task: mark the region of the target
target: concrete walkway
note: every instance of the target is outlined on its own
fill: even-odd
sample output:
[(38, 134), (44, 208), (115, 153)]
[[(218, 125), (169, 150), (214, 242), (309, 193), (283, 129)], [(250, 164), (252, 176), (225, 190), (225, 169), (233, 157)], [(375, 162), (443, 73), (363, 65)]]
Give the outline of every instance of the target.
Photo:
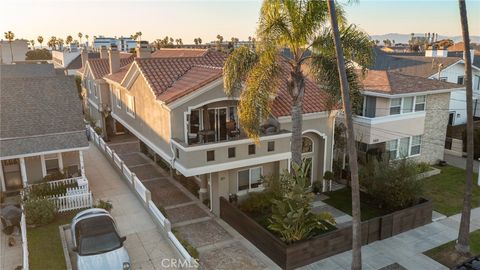
[[(422, 254), (426, 251), (456, 239), (458, 235), (458, 229), (460, 221), (460, 213), (409, 231), (390, 238), (372, 243), (362, 247), (362, 256), (363, 270), (378, 269), (397, 263), (401, 266), (407, 269), (418, 270), (447, 270), (448, 268)], [(328, 270), (351, 269), (351, 250), (308, 265), (301, 268), (305, 270), (309, 269), (314, 270), (323, 269)], [(472, 209), (471, 226), (471, 231), (480, 229), (480, 208)]]
[[(14, 270), (18, 266), (23, 266), (22, 246), (22, 242), (21, 238), (20, 231), (18, 231), (13, 233), (13, 234), (9, 236), (0, 231), (0, 269), (5, 270)], [(13, 237), (15, 241), (15, 245), (10, 247), (8, 244), (9, 237)]]
[(118, 228), (122, 236), (128, 236), (125, 244), (132, 263), (132, 269), (165, 269), (162, 265), (162, 260), (171, 258), (178, 259), (177, 253), (173, 249), (157, 228), (151, 217), (121, 177), (96, 147), (91, 144), (89, 149), (84, 152), (84, 157), (87, 177), (95, 200), (101, 199), (111, 201), (113, 205), (111, 213), (117, 223)]
[(204, 204), (163, 169), (142, 153), (138, 144), (129, 140), (121, 140), (114, 138), (108, 145), (117, 153), (127, 166), (140, 180), (151, 193), (152, 200), (160, 209), (164, 209), (174, 229), (200, 252), (200, 269), (244, 269), (248, 270), (263, 269), (279, 269), (279, 267), (252, 244), (226, 223), (212, 214)]

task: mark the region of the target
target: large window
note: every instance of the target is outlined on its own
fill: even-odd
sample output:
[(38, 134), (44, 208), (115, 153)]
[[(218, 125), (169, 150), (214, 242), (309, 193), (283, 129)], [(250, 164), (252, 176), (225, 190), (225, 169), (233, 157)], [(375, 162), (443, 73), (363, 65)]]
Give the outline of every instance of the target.
[(120, 89), (116, 88), (114, 89), (115, 97), (115, 103), (117, 107), (117, 108), (121, 108), (121, 98)]
[(415, 99), (415, 111), (424, 111), (425, 109), (426, 100), (426, 96), (416, 96)]
[(251, 168), (244, 170), (238, 171), (237, 178), (238, 176), (238, 191), (248, 190), (257, 188), (259, 187), (261, 183), (262, 171), (263, 171), (262, 167), (253, 167), (255, 168)]
[(404, 99), (403, 97), (402, 112), (403, 113), (408, 113), (413, 112), (414, 97), (405, 97)]
[(400, 98), (395, 98), (390, 100), (390, 115), (395, 115), (414, 112), (421, 111), (425, 111), (426, 103), (426, 98), (425, 94), (420, 96), (416, 96)]
[(56, 173), (60, 171), (58, 156), (57, 154), (49, 154), (51, 155), (44, 155), (46, 172), (48, 174), (51, 174)]
[(394, 140), (386, 142), (386, 150), (388, 154), (390, 160), (405, 158), (415, 156), (420, 154), (421, 144), (421, 136), (419, 135), (417, 136), (407, 137)]
[(130, 116), (135, 117), (135, 100), (134, 96), (128, 95), (127, 93), (126, 98), (126, 111)]

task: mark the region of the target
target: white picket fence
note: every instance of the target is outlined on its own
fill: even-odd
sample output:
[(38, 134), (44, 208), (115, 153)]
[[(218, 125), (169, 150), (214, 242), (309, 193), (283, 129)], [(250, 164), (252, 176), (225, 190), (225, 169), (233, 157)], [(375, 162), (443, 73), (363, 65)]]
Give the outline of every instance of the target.
[(28, 248), (27, 233), (26, 218), (24, 212), (23, 205), (21, 206), (22, 210), (22, 214), (20, 223), (21, 231), (22, 246), (23, 266), (23, 270), (28, 270), (29, 268), (29, 257)]
[(82, 180), (83, 180), (83, 177), (73, 177), (75, 178), (70, 178), (58, 180), (51, 181), (45, 182), (49, 184), (50, 188), (57, 188), (58, 186), (70, 184), (77, 183)]
[(49, 200), (53, 201), (55, 205), (58, 212), (62, 212), (74, 210), (76, 209), (91, 208), (93, 204), (93, 199), (91, 191), (86, 192), (82, 192), (77, 194), (63, 195), (56, 195), (48, 197)]
[(91, 127), (89, 127), (91, 134), (96, 134), (92, 136), (93, 140), (100, 150), (102, 150), (112, 161), (125, 177), (148, 208), (151, 214), (158, 222), (158, 223), (167, 234), (168, 237), (172, 243), (185, 260), (191, 262), (191, 265), (199, 265), (196, 261), (179, 241), (171, 230), (171, 222), (164, 216), (151, 199), (151, 193), (143, 184), (137, 176), (126, 166), (121, 158), (95, 133)]

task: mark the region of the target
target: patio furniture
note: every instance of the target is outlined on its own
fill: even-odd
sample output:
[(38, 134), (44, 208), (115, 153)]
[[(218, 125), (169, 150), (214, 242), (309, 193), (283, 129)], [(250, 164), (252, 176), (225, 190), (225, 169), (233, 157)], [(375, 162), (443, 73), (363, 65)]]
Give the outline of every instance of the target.
[(215, 131), (213, 130), (201, 130), (200, 132), (199, 130), (200, 141), (204, 143), (207, 142), (208, 142), (208, 138), (209, 136), (213, 136), (215, 135)]
[(235, 121), (228, 121), (230, 122), (226, 122), (226, 127), (228, 136), (231, 138), (236, 138), (240, 135), (240, 131), (236, 126), (236, 125)]

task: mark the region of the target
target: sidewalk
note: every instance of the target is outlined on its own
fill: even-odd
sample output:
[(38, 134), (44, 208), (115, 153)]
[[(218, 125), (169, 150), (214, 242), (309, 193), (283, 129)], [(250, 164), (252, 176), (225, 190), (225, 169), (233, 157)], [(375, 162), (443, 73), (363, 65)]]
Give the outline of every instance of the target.
[(101, 199), (111, 201), (113, 205), (111, 213), (117, 223), (118, 228), (122, 236), (128, 236), (125, 244), (132, 263), (132, 269), (165, 269), (162, 265), (162, 259), (169, 258), (178, 258), (177, 254), (159, 231), (151, 217), (138, 200), (121, 177), (95, 146), (90, 145), (90, 148), (84, 152), (85, 165), (87, 178), (95, 200)]
[[(423, 252), (448, 242), (456, 239), (458, 235), (458, 229), (460, 221), (460, 213), (415, 229), (384, 240), (375, 242), (362, 247), (362, 261), (364, 270), (368, 270), (379, 269), (397, 263), (406, 269), (419, 270), (447, 270), (448, 268), (422, 254)], [(310, 270), (326, 269), (330, 270), (351, 269), (351, 250), (311, 264), (299, 269)], [(480, 208), (476, 208), (472, 210), (470, 231), (480, 229)]]

